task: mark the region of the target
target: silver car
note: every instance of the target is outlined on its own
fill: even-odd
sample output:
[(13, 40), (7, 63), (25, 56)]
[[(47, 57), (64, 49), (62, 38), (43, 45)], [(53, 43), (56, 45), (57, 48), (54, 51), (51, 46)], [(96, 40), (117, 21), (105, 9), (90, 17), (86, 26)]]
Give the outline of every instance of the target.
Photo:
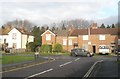
[(94, 54), (87, 51), (84, 49), (76, 48), (71, 50), (71, 54), (69, 55), (74, 56), (76, 57), (77, 56), (83, 56), (92, 57)]

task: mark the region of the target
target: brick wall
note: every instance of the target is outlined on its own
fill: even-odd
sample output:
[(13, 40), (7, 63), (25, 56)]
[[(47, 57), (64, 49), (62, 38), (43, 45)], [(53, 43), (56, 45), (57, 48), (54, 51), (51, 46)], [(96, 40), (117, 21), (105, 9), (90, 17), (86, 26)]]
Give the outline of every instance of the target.
[[(85, 48), (89, 50), (87, 51), (93, 52), (93, 47), (95, 47), (95, 53), (99, 53), (99, 45), (108, 45), (110, 49), (111, 50), (112, 50), (111, 43), (116, 43), (114, 44), (116, 48), (117, 44), (117, 42), (118, 38), (117, 35), (115, 35), (105, 34), (105, 40), (99, 40), (99, 34), (92, 34), (88, 36), (88, 40), (83, 40), (83, 35), (73, 36), (68, 36), (70, 37), (64, 36), (56, 36), (51, 33), (49, 31), (45, 33), (42, 37), (42, 44), (49, 44), (54, 45), (56, 43), (60, 43), (63, 47), (64, 50), (72, 51), (70, 50), (74, 48), (74, 43), (78, 43), (78, 47), (81, 48)], [(47, 41), (46, 40), (46, 34), (51, 34), (51, 40)], [(63, 39), (67, 39), (67, 45), (63, 45)], [(72, 42), (72, 45), (69, 45), (68, 43), (71, 38)]]
[[(56, 40), (56, 39), (55, 35), (52, 34), (48, 31), (42, 36), (42, 46), (43, 44), (47, 44), (54, 45)], [(52, 40), (46, 40), (46, 34), (51, 34), (51, 39)]]

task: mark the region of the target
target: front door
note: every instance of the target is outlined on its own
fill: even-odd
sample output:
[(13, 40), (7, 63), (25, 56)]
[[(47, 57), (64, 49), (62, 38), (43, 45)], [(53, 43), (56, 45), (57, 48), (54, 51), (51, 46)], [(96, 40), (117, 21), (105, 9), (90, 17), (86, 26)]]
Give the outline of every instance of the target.
[(96, 53), (96, 46), (94, 46), (96, 45), (92, 46), (93, 49), (93, 53)]

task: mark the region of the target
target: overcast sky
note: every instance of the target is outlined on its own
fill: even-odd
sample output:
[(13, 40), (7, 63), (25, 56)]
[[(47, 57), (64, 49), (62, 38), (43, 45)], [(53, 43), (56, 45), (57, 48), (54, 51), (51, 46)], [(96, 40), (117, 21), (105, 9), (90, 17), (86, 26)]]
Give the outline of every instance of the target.
[(90, 20), (95, 20), (96, 22), (107, 23), (107, 22), (112, 23), (117, 22), (118, 10), (118, 1), (120, 0), (58, 0), (43, 0), (45, 1), (39, 0), (10, 0), (9, 2), (6, 0), (1, 0), (0, 3), (0, 25), (2, 25), (8, 21), (11, 21), (17, 19), (22, 20), (26, 19), (38, 25), (49, 24), (53, 23), (54, 22), (60, 22), (62, 20), (78, 19), (80, 18)]

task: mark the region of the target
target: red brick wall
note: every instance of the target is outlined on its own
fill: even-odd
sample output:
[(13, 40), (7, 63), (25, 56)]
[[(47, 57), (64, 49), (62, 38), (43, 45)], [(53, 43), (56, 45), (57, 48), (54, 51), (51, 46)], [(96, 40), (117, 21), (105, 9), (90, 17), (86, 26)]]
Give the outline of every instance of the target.
[[(117, 45), (117, 39), (118, 41), (117, 35), (113, 35), (107, 34), (105, 36), (105, 40), (99, 40), (99, 35), (98, 34), (94, 34), (90, 35), (88, 39), (90, 40), (83, 40), (83, 35), (79, 35), (78, 37), (76, 36), (71, 36), (67, 37), (63, 36), (65, 37), (61, 36), (58, 36), (56, 37), (48, 31), (48, 32), (45, 33), (42, 37), (42, 44), (50, 44), (54, 45), (56, 43), (54, 42), (59, 43), (63, 46), (64, 51), (65, 50), (72, 51), (70, 50), (74, 48), (74, 43), (78, 43), (78, 47), (81, 48), (83, 47), (83, 45), (88, 45), (88, 52), (89, 51), (93, 52), (91, 51), (93, 51), (93, 47), (91, 46), (96, 46), (96, 52), (97, 54), (99, 52), (98, 47), (99, 49), (99, 45), (104, 44), (105, 45), (109, 45), (109, 46), (111, 50), (111, 43), (116, 43), (116, 47)], [(50, 41), (46, 41), (46, 34), (51, 34), (51, 40)], [(63, 45), (63, 39), (67, 39), (67, 45)], [(72, 39), (72, 45), (68, 45), (68, 40), (71, 39)], [(91, 43), (89, 46), (88, 43), (88, 42), (92, 42)]]
[(59, 36), (57, 36), (56, 39), (56, 43), (60, 43), (63, 47), (63, 50), (68, 50), (68, 46), (67, 45), (63, 45), (63, 39), (69, 39), (67, 37)]
[[(72, 36), (68, 37), (58, 36), (56, 38), (56, 43), (60, 43), (63, 47), (63, 50), (70, 51), (72, 51), (70, 50), (74, 48), (74, 45), (73, 47), (74, 43), (78, 42), (78, 38), (76, 37), (70, 37)], [(67, 45), (63, 45), (63, 39), (67, 39)], [(73, 40), (72, 41), (72, 45), (69, 45), (68, 41), (69, 43), (69, 39)]]
[[(55, 37), (56, 39), (55, 35), (52, 34), (48, 31), (42, 36), (42, 45), (45, 44), (49, 44), (54, 45), (55, 41)], [(51, 35), (51, 40), (46, 40), (46, 34), (51, 34)]]
[(71, 35), (68, 39), (68, 40), (72, 40), (72, 45), (69, 45), (68, 43), (68, 51), (72, 51), (70, 50), (74, 48), (74, 43), (78, 43), (78, 37), (72, 36)]
[[(99, 40), (99, 35), (91, 35), (89, 36), (89, 40), (83, 40), (83, 35), (80, 35), (78, 38), (79, 49), (80, 48), (84, 47), (83, 46), (83, 45), (88, 45), (88, 52), (89, 51), (93, 51), (93, 47), (91, 46), (96, 46), (96, 52), (97, 54), (99, 52), (98, 47), (99, 49), (99, 45), (109, 45), (109, 46), (111, 50), (111, 43), (116, 43), (117, 45), (117, 36), (115, 35), (105, 35), (105, 40)], [(89, 46), (88, 43), (88, 42), (92, 42), (91, 43)]]

